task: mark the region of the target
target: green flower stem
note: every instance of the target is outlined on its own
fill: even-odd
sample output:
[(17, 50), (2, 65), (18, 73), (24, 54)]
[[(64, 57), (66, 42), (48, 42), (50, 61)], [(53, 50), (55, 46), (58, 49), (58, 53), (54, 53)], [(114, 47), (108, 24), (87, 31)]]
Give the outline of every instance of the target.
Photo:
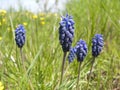
[(37, 50), (38, 48), (38, 29), (37, 20), (35, 21), (36, 27), (36, 37), (37, 43), (36, 41), (37, 45)]
[[(22, 48), (20, 48), (20, 51), (22, 63), (24, 71), (25, 73), (26, 71), (26, 70), (24, 62), (24, 58), (22, 52)], [(33, 86), (30, 79), (28, 80), (31, 88), (31, 90), (34, 90)]]
[(20, 51), (22, 63), (24, 71), (26, 71), (25, 65), (24, 64), (24, 60), (22, 52), (22, 48), (20, 48)]
[(87, 90), (88, 90), (89, 86), (90, 79), (92, 70), (93, 69), (93, 65), (95, 61), (95, 57), (93, 57), (92, 64), (90, 69), (90, 73), (89, 73), (88, 77)]
[(81, 66), (82, 62), (79, 62), (78, 74), (77, 83), (76, 90), (79, 90), (79, 84), (80, 76)]
[(64, 67), (66, 59), (67, 52), (64, 52), (62, 64), (61, 73), (61, 77), (60, 84), (62, 84), (64, 71)]

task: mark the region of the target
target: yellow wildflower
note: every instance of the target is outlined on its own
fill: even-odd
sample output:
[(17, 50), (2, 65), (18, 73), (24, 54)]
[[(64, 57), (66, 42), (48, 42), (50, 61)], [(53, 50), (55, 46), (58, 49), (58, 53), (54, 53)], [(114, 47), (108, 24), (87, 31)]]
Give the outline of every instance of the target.
[(37, 19), (39, 17), (37, 15), (33, 15), (33, 19)]
[(27, 22), (23, 22), (23, 25), (26, 26), (27, 26)]
[(40, 20), (43, 21), (46, 19), (43, 17), (41, 17)]
[(2, 83), (1, 81), (0, 84), (0, 90), (3, 90), (4, 88), (3, 84)]
[[(0, 37), (0, 42), (2, 39), (2, 37)], [(1, 90), (1, 89), (0, 88), (0, 90)]]
[(1, 21), (0, 23), (0, 27), (2, 25)]
[(6, 22), (6, 19), (4, 18), (3, 17), (2, 22)]
[(8, 12), (6, 10), (0, 10), (0, 12), (3, 16)]
[(9, 26), (7, 29), (9, 32), (11, 30)]
[(56, 18), (58, 16), (56, 12), (54, 15)]
[(6, 15), (7, 11), (5, 10), (0, 10), (0, 13), (5, 13)]
[(43, 25), (46, 23), (43, 21), (40, 23)]

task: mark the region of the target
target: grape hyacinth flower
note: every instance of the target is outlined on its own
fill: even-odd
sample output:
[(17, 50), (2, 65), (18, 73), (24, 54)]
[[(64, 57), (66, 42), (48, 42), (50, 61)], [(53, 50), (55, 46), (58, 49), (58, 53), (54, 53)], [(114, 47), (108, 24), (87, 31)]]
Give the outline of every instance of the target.
[(62, 64), (61, 76), (60, 85), (62, 83), (64, 68), (64, 66), (67, 53), (70, 49), (71, 47), (74, 35), (74, 22), (72, 16), (69, 16), (68, 14), (64, 17), (62, 17), (62, 19), (60, 23), (58, 24), (60, 24), (59, 31), (59, 40), (62, 47), (62, 49), (64, 53)]
[(97, 57), (100, 53), (102, 50), (104, 44), (103, 41), (103, 36), (100, 34), (96, 34), (94, 38), (92, 40), (92, 53), (93, 57)]
[[(19, 24), (15, 31), (15, 40), (18, 47), (19, 49), (20, 47), (20, 51), (22, 63), (24, 71), (25, 72), (26, 72), (25, 63), (24, 65), (24, 60), (23, 56), (22, 49), (25, 43), (26, 33), (25, 35), (26, 31), (27, 30), (25, 30), (23, 25), (20, 24), (20, 26)], [(34, 89), (30, 80), (29, 81), (31, 89), (31, 90), (35, 90)]]
[(74, 59), (76, 55), (77, 57), (78, 62), (82, 62), (87, 54), (88, 50), (87, 52), (87, 46), (85, 41), (84, 40), (80, 40), (75, 47), (70, 49), (70, 52), (68, 56), (69, 63), (71, 63)]
[(77, 52), (76, 47), (73, 48), (71, 48), (68, 56), (69, 63), (71, 63), (74, 59), (76, 56), (76, 50)]
[(89, 79), (90, 79), (93, 66), (94, 62), (95, 62), (95, 58), (100, 54), (103, 48), (104, 43), (103, 39), (103, 35), (99, 34), (97, 34), (93, 37), (92, 42), (92, 54), (93, 58), (92, 63), (90, 70), (90, 72), (88, 78), (87, 90), (88, 90), (89, 84)]
[(15, 31), (15, 40), (18, 47), (19, 49), (20, 47), (20, 50), (21, 58), (24, 70), (25, 72), (25, 67), (22, 53), (22, 48), (25, 43), (25, 34), (26, 32), (23, 25), (20, 24), (20, 26), (19, 24)]
[(23, 25), (18, 25), (18, 26), (15, 31), (15, 39), (16, 43), (19, 48), (22, 48), (25, 43), (25, 30)]
[(85, 41), (84, 40), (80, 40), (77, 44), (76, 49), (77, 49), (76, 53), (78, 62), (82, 62), (86, 56), (88, 51), (87, 50), (87, 46)]
[(73, 58), (77, 57), (77, 61), (79, 62), (78, 77), (77, 82), (77, 90), (79, 90), (79, 85), (80, 71), (81, 65), (83, 61), (86, 56), (88, 51), (86, 42), (84, 40), (80, 39), (76, 46), (73, 48), (72, 47), (68, 56), (69, 63), (70, 63), (75, 59)]
[(78, 73), (77, 86), (77, 90), (79, 90), (79, 81), (80, 75), (81, 65), (83, 61), (86, 56), (88, 51), (86, 42), (84, 40), (80, 40), (77, 44), (76, 47), (77, 51), (76, 52), (77, 60), (79, 63)]
[(74, 35), (74, 22), (72, 16), (69, 16), (67, 13), (66, 17), (62, 17), (62, 19), (60, 23), (59, 32), (59, 37), (60, 43), (62, 46), (62, 48), (64, 52), (68, 52), (70, 50), (72, 43)]

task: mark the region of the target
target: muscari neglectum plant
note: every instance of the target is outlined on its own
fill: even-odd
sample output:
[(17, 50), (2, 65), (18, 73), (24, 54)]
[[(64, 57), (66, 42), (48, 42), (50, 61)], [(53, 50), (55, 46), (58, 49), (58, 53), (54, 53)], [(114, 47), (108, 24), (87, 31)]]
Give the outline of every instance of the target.
[(59, 40), (62, 47), (63, 52), (64, 52), (62, 64), (61, 73), (61, 77), (60, 84), (61, 84), (63, 80), (64, 66), (66, 58), (67, 52), (69, 52), (69, 51), (71, 47), (74, 35), (74, 22), (72, 16), (69, 16), (68, 14), (64, 17), (62, 17), (62, 19), (59, 24), (60, 24), (59, 31)]
[[(23, 57), (22, 50), (23, 46), (24, 46), (26, 38), (26, 30), (25, 30), (23, 25), (20, 24), (20, 26), (19, 24), (15, 31), (15, 40), (18, 47), (19, 49), (20, 47), (20, 52), (22, 61), (22, 65), (23, 65), (24, 72), (26, 72), (26, 70)], [(30, 83), (31, 90), (35, 90), (34, 89), (30, 80), (29, 81), (29, 85)]]
[(88, 90), (90, 77), (91, 77), (91, 74), (94, 62), (95, 62), (95, 58), (100, 54), (103, 48), (104, 43), (103, 39), (103, 35), (99, 34), (97, 34), (93, 37), (92, 42), (92, 57), (93, 55), (92, 64), (90, 70), (90, 72), (88, 78), (87, 90)]
[(77, 58), (78, 63), (79, 62), (78, 74), (77, 83), (77, 87), (76, 85), (77, 90), (79, 90), (79, 85), (80, 71), (81, 65), (83, 61), (87, 54), (88, 50), (87, 49), (87, 45), (85, 41), (81, 39), (80, 39), (76, 46), (73, 48), (72, 47), (68, 56), (69, 63), (70, 62), (72, 62), (76, 56)]
[(25, 38), (26, 38), (25, 34), (26, 32), (23, 25), (20, 24), (20, 26), (19, 24), (15, 31), (15, 40), (18, 47), (19, 49), (20, 47), (20, 52), (23, 66), (23, 67), (25, 71), (25, 67), (22, 53), (22, 47), (24, 46), (25, 42)]

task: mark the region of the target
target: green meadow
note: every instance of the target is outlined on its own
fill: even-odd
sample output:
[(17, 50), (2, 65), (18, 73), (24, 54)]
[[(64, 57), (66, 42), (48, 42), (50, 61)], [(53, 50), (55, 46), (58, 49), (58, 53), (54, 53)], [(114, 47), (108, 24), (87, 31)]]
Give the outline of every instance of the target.
[[(5, 10), (0, 10), (0, 83), (1, 81), (5, 89), (0, 89), (1, 90), (76, 90), (76, 84), (78, 73), (78, 63), (76, 59), (71, 63), (68, 62), (68, 58), (66, 58), (65, 66), (65, 70), (62, 84), (60, 85), (61, 68), (63, 56), (63, 52), (59, 40), (59, 23), (61, 20), (61, 16), (65, 16), (67, 14), (72, 15), (75, 22), (75, 30), (74, 34), (75, 34), (72, 46), (75, 46), (77, 42), (81, 39), (85, 40), (88, 46), (88, 53), (82, 64), (81, 69), (81, 74), (80, 78), (79, 85), (80, 90), (87, 90), (88, 77), (91, 65), (92, 52), (91, 54), (92, 39), (95, 34), (102, 34), (104, 39), (104, 47), (100, 55), (96, 58), (91, 75), (89, 86), (88, 90), (120, 90), (120, 0), (69, 0), (66, 5), (66, 9), (57, 13), (47, 12), (41, 12), (36, 14), (25, 10), (15, 11), (11, 9), (7, 11)], [(15, 29), (19, 24), (23, 24), (25, 28), (26, 32), (26, 39), (25, 44), (22, 49), (22, 57), (21, 59), (20, 50), (17, 46), (15, 40)], [(25, 69), (23, 68), (22, 58), (24, 61)]]

